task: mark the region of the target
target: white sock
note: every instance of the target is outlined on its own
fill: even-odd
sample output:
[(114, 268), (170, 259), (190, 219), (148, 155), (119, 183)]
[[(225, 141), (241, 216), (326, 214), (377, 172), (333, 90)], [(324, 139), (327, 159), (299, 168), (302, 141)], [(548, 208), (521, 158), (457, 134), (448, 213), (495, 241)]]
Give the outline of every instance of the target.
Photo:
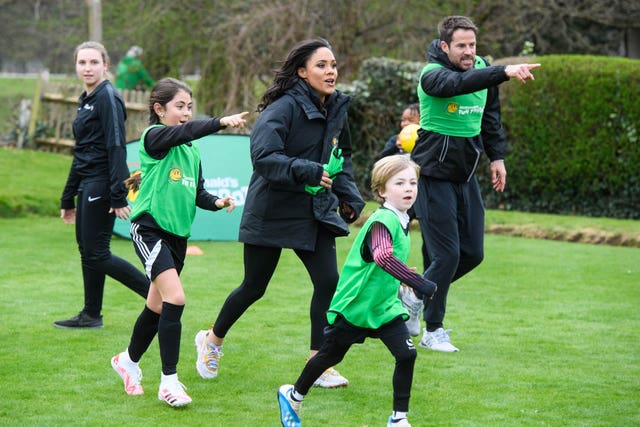
[(161, 374), (161, 384), (165, 384), (178, 381), (178, 377), (177, 373), (169, 375)]
[(298, 392), (294, 390), (292, 390), (291, 393), (291, 397), (295, 400), (300, 402), (304, 400), (305, 395), (303, 395)]
[(126, 365), (130, 367), (138, 367), (138, 362), (134, 362), (132, 361), (128, 352), (128, 348), (123, 352), (121, 354), (119, 360), (120, 363)]

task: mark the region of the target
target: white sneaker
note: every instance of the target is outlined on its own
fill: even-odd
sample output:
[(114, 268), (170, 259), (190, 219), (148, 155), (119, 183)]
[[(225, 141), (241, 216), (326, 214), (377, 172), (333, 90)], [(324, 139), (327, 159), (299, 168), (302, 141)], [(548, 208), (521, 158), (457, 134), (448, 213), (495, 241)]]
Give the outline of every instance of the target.
[(205, 339), (209, 332), (210, 331), (202, 330), (195, 335), (195, 345), (197, 353), (196, 369), (200, 376), (205, 379), (211, 379), (216, 377), (218, 373), (219, 361), (223, 354), (221, 351), (215, 349), (213, 344), (208, 343)]
[(427, 348), (435, 351), (448, 352), (457, 352), (460, 350), (451, 344), (449, 335), (450, 329), (446, 330), (442, 328), (439, 328), (432, 332), (428, 332), (425, 327), (422, 338), (419, 344), (420, 347)]
[(333, 368), (329, 368), (314, 382), (314, 386), (324, 388), (333, 388), (344, 387), (348, 386), (349, 382), (346, 378), (341, 375), (338, 371)]
[(294, 386), (290, 384), (279, 386), (278, 395), (278, 399), (280, 410), (280, 416), (281, 422), (284, 427), (301, 427), (300, 414), (302, 402), (293, 400), (291, 396)]
[(408, 422), (407, 418), (403, 418), (394, 422), (392, 416), (390, 416), (388, 420), (387, 427), (411, 427), (410, 423)]
[(418, 336), (421, 330), (420, 319), (422, 313), (424, 309), (424, 305), (421, 299), (417, 298), (413, 290), (406, 286), (400, 286), (399, 291), (399, 296), (410, 317), (405, 323), (411, 336)]
[(180, 407), (188, 404), (192, 402), (191, 397), (187, 395), (185, 386), (181, 382), (176, 379), (171, 381), (161, 382), (158, 392), (158, 399), (164, 401), (173, 407)]
[(120, 360), (123, 354), (124, 353), (120, 353), (111, 358), (111, 364), (114, 370), (119, 374), (123, 381), (125, 392), (129, 395), (140, 395), (145, 394), (141, 385), (142, 374), (141, 369), (137, 366), (124, 363)]

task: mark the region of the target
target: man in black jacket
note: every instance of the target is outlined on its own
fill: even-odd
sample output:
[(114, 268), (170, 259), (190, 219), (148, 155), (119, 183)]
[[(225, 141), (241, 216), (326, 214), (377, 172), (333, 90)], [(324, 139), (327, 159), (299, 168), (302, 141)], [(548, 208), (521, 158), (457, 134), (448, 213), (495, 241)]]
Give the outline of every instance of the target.
[(491, 161), (491, 176), (494, 190), (503, 192), (506, 181), (506, 170), (504, 164), (506, 141), (501, 122), (498, 85), (514, 77), (525, 83), (527, 79), (535, 80), (530, 70), (541, 64), (523, 64), (504, 66), (490, 66), (484, 58), (476, 57), (476, 42), (477, 28), (469, 18), (462, 16), (448, 16), (439, 23), (440, 38), (431, 43), (428, 50), (428, 63), (421, 72), (418, 90), (421, 114), (419, 136), (411, 156), (421, 167), (418, 198), (415, 208), (424, 238), (428, 243), (430, 264), (424, 275), (439, 286), (432, 300), (425, 300), (424, 318), (427, 323), (419, 346), (448, 353), (459, 350), (451, 344), (448, 332), (443, 325), (448, 291), (451, 283), (475, 268), (483, 260), (484, 209), (476, 174), (477, 165), (484, 150)]

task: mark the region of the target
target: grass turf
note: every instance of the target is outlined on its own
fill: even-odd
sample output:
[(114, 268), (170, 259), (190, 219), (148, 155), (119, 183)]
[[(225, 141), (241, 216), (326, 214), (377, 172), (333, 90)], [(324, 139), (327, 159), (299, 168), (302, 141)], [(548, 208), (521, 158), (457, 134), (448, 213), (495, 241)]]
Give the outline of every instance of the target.
[[(0, 375), (5, 378), (3, 398), (0, 402), (0, 425), (170, 425), (279, 426), (276, 392), (280, 384), (294, 381), (305, 360), (309, 332), (308, 313), (311, 285), (299, 260), (287, 250), (264, 298), (250, 308), (229, 333), (218, 379), (205, 382), (195, 374), (194, 333), (210, 325), (229, 291), (239, 284), (242, 274), (242, 245), (235, 242), (195, 242), (205, 255), (188, 257), (182, 277), (187, 294), (179, 374), (195, 402), (178, 411), (157, 400), (160, 366), (156, 340), (142, 361), (144, 396), (126, 396), (120, 378), (110, 369), (109, 358), (126, 347), (132, 327), (144, 302), (115, 281), (107, 279), (104, 306), (105, 329), (80, 331), (54, 329), (51, 321), (75, 314), (81, 307), (82, 285), (73, 229), (56, 218), (26, 217), (1, 220), (0, 286), (2, 290), (0, 333)], [(640, 250), (633, 248), (591, 245), (489, 235), (487, 239), (485, 263), (451, 288), (446, 325), (454, 329), (451, 336), (461, 353), (443, 354), (419, 348), (409, 418), (414, 426), (558, 425), (638, 425), (640, 377), (637, 304), (640, 299)], [(382, 426), (391, 411), (392, 357), (378, 341), (370, 340), (352, 349), (338, 368), (351, 382), (349, 388), (337, 390), (312, 389), (301, 413), (305, 426)], [(129, 241), (115, 237), (112, 251), (139, 265)], [(419, 236), (414, 232), (411, 265), (419, 265)], [(352, 237), (338, 240), (339, 262), (343, 261)]]
[[(161, 369), (156, 341), (142, 360), (144, 396), (126, 396), (120, 378), (110, 369), (109, 358), (126, 347), (135, 320), (143, 305), (142, 300), (113, 280), (107, 279), (104, 303), (105, 329), (81, 331), (55, 329), (51, 322), (77, 314), (81, 307), (82, 293), (80, 266), (73, 229), (57, 218), (58, 200), (70, 163), (70, 157), (29, 151), (0, 150), (0, 204), (11, 218), (0, 217), (0, 346), (0, 375), (4, 380), (0, 411), (0, 425), (35, 426), (110, 425), (279, 426), (276, 392), (280, 384), (295, 381), (308, 352), (310, 283), (302, 265), (291, 252), (286, 250), (266, 295), (246, 312), (228, 334), (219, 377), (211, 381), (200, 380), (195, 371), (194, 334), (212, 323), (226, 296), (242, 279), (242, 245), (236, 242), (195, 242), (205, 255), (188, 257), (182, 277), (187, 295), (179, 373), (195, 402), (177, 411), (156, 399)], [(631, 426), (640, 424), (640, 343), (637, 332), (640, 321), (640, 249), (487, 235), (484, 264), (451, 287), (446, 322), (461, 353), (445, 355), (419, 348), (409, 418), (414, 426)], [(301, 413), (305, 426), (383, 426), (391, 410), (392, 357), (378, 341), (369, 339), (364, 345), (354, 346), (338, 368), (352, 382), (348, 388), (337, 390), (312, 389)], [(576, 218), (488, 211), (488, 223), (571, 228), (576, 224), (637, 234), (638, 221)], [(113, 252), (139, 265), (130, 241), (114, 237)], [(413, 230), (411, 265), (420, 266), (420, 236)], [(354, 236), (338, 240), (339, 263), (343, 261)]]

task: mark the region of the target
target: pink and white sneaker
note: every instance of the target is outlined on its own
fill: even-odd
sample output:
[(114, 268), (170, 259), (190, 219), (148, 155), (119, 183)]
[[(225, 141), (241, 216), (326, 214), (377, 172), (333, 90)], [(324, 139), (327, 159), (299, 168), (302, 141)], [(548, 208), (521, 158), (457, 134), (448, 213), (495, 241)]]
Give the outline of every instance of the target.
[(192, 402), (192, 398), (186, 393), (186, 387), (176, 379), (161, 383), (158, 392), (158, 399), (164, 401), (172, 407), (179, 407), (184, 406)]
[(111, 358), (111, 364), (113, 368), (123, 380), (125, 392), (129, 395), (140, 395), (145, 394), (141, 385), (142, 374), (141, 369), (137, 366), (121, 362), (122, 353), (120, 353)]

